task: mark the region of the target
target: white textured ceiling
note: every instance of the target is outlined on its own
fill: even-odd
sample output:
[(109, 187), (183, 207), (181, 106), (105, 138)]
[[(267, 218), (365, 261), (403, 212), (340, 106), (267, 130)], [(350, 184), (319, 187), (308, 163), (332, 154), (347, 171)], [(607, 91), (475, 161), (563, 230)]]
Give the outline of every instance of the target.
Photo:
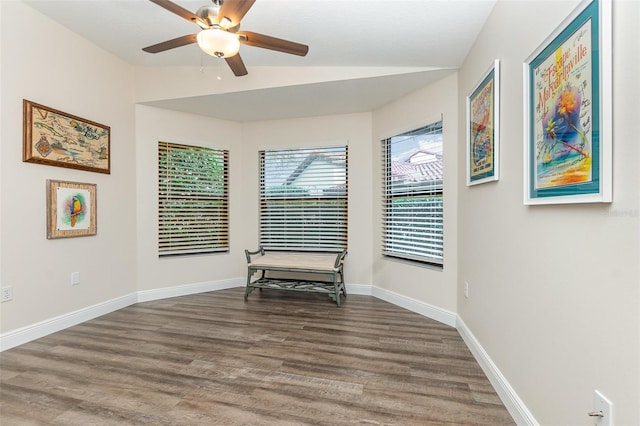
[[(247, 46), (241, 46), (241, 55), (250, 75), (260, 73), (261, 67), (282, 67), (283, 71), (291, 67), (388, 67), (395, 70), (402, 66), (416, 71), (400, 73), (391, 70), (388, 75), (339, 82), (328, 76), (327, 81), (304, 85), (265, 88), (261, 90), (239, 90), (229, 93), (160, 100), (148, 103), (163, 107), (238, 121), (369, 111), (452, 72), (433, 69), (452, 70), (461, 65), (493, 7), (494, 0), (258, 0), (242, 20), (241, 30), (252, 31), (306, 44), (310, 47), (308, 55), (303, 57)], [(216, 67), (219, 60), (203, 55), (195, 44), (156, 54), (142, 52), (143, 47), (198, 31), (197, 26), (146, 0), (23, 0), (29, 5), (95, 44), (134, 65), (148, 67)], [(176, 4), (194, 12), (201, 6), (211, 4), (210, 0), (174, 0)]]

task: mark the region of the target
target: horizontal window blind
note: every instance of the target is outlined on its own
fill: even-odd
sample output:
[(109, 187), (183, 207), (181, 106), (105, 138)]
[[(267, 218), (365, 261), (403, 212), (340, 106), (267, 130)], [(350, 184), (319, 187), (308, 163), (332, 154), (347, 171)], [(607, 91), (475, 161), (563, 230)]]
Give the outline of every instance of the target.
[(228, 216), (228, 151), (163, 142), (158, 143), (159, 162), (159, 256), (227, 251), (229, 247)]
[(383, 219), (382, 251), (384, 255), (431, 263), (439, 265), (443, 265), (443, 183), (442, 122), (438, 122), (413, 131), (382, 140), (383, 190), (382, 208)]
[(260, 151), (260, 243), (264, 248), (282, 250), (337, 251), (347, 248), (347, 201), (348, 197), (347, 160), (347, 146)]

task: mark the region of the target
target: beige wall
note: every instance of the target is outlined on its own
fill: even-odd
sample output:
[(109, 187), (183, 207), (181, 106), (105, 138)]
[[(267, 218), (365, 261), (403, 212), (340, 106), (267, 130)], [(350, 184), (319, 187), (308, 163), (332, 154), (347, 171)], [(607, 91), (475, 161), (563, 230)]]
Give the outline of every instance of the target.
[[(2, 2), (1, 42), (2, 50), (1, 110), (2, 114), (1, 143), (1, 204), (10, 208), (2, 210), (1, 235), (1, 281), (3, 286), (13, 286), (13, 301), (1, 305), (1, 331), (13, 330), (134, 292), (136, 288), (135, 273), (136, 268), (135, 237), (136, 224), (134, 107), (131, 101), (133, 68), (37, 13), (20, 2)], [(22, 98), (111, 126), (111, 171), (109, 175), (22, 162)], [(88, 237), (46, 240), (46, 179), (65, 180), (97, 184), (97, 235)], [(70, 286), (70, 272), (80, 272), (81, 285)]]
[[(244, 279), (246, 272), (244, 249), (256, 249), (258, 245), (258, 150), (345, 144), (349, 145), (349, 259), (345, 267), (345, 275), (349, 284), (371, 284), (370, 246), (371, 212), (362, 206), (369, 206), (371, 197), (371, 154), (370, 149), (371, 117), (370, 113), (247, 123), (242, 124), (144, 106), (136, 106), (136, 124), (138, 208), (138, 290), (143, 291), (226, 280)], [(159, 140), (230, 150), (230, 252), (204, 256), (200, 255), (157, 258), (157, 144)]]
[[(452, 312), (456, 312), (457, 248), (457, 188), (456, 159), (458, 155), (458, 139), (457, 78), (454, 74), (375, 111), (373, 115), (372, 155), (373, 159), (373, 196), (370, 201), (374, 212), (373, 241), (370, 251), (373, 257), (373, 285)], [(441, 117), (443, 122), (444, 186), (444, 268), (440, 270), (383, 257), (381, 253), (381, 165), (381, 140), (438, 121)]]
[(370, 209), (372, 193), (371, 128), (371, 113), (356, 114), (247, 123), (243, 124), (243, 158), (247, 167), (244, 172), (245, 185), (243, 191), (246, 207), (243, 212), (242, 222), (249, 229), (252, 236), (247, 242), (250, 247), (258, 247), (258, 150), (297, 147), (309, 147), (348, 144), (349, 202), (349, 215), (348, 256), (345, 265), (345, 276), (347, 284), (363, 284), (370, 285), (372, 281), (372, 273), (370, 253), (373, 242), (371, 232), (372, 211)]
[[(140, 291), (234, 279), (245, 275), (243, 252), (246, 238), (245, 227), (239, 219), (245, 201), (242, 175), (244, 160), (242, 156), (241, 128), (239, 124), (216, 119), (143, 106), (136, 106), (136, 156), (138, 215), (138, 271), (137, 284)], [(229, 182), (230, 252), (204, 255), (158, 257), (158, 204), (157, 200), (158, 188), (158, 141), (163, 141), (229, 150)]]
[[(258, 149), (349, 143), (349, 255), (345, 275), (349, 284), (370, 284), (441, 309), (458, 313), (537, 420), (543, 424), (591, 424), (585, 413), (591, 409), (593, 390), (597, 388), (614, 401), (616, 424), (640, 424), (640, 248), (639, 121), (637, 117), (640, 2), (614, 1), (614, 201), (611, 205), (522, 206), (522, 62), (572, 9), (576, 2), (533, 2), (500, 0), (460, 72), (370, 113), (271, 121), (242, 124), (134, 105), (136, 79), (132, 68), (18, 2), (1, 2), (0, 145), (0, 281), (14, 287), (14, 301), (0, 305), (0, 334), (26, 327), (132, 293), (244, 277), (243, 248), (257, 246)], [(380, 139), (438, 120), (441, 114), (444, 121), (445, 161), (445, 266), (442, 272), (380, 257)], [(158, 260), (156, 252), (157, 188), (157, 143), (158, 139), (230, 149), (231, 253)], [(23, 97), (112, 126), (112, 175), (106, 175), (21, 162)], [(465, 184), (464, 97), (496, 57), (502, 63), (502, 160), (500, 181), (468, 188)], [(60, 179), (98, 184), (98, 236), (46, 241), (45, 179)], [(73, 270), (81, 273), (81, 285), (71, 287), (68, 276)], [(470, 298), (464, 299), (461, 291), (464, 280), (470, 283)], [(42, 40), (57, 40), (43, 49)], [(144, 99), (152, 97), (147, 86)]]
[[(638, 28), (640, 2), (618, 1), (613, 3), (614, 108), (614, 200), (613, 204), (523, 206), (522, 63), (575, 6), (576, 2), (498, 1), (488, 22), (459, 72), (458, 114), (464, 118), (465, 98), (495, 59), (501, 59), (501, 181), (470, 187), (465, 187), (464, 122), (459, 123), (458, 183), (459, 187), (459, 254), (458, 313), (538, 421), (542, 424), (593, 424), (585, 414), (592, 408), (594, 388), (601, 391), (614, 402), (616, 425), (640, 424), (640, 334), (639, 262), (640, 258), (638, 112), (639, 39)], [(461, 290), (464, 280), (470, 283), (470, 297), (465, 299)]]

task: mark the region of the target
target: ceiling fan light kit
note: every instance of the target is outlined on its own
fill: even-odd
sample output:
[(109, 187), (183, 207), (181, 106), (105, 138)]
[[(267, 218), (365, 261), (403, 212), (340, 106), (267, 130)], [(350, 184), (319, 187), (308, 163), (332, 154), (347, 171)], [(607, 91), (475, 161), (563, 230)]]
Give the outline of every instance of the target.
[(226, 31), (220, 28), (215, 28), (205, 29), (197, 33), (197, 42), (202, 51), (212, 56), (220, 58), (227, 58), (235, 55), (239, 52), (240, 42), (237, 35)]
[(242, 76), (248, 73), (239, 52), (240, 44), (262, 48), (300, 56), (305, 56), (308, 52), (308, 46), (303, 44), (281, 39), (266, 35), (247, 31), (238, 32), (241, 20), (257, 0), (212, 0), (214, 6), (203, 6), (194, 14), (169, 0), (149, 0), (182, 18), (198, 25), (201, 29), (200, 33), (187, 35), (143, 48), (142, 50), (149, 53), (158, 53), (197, 42), (202, 51), (212, 56), (225, 59), (235, 76)]

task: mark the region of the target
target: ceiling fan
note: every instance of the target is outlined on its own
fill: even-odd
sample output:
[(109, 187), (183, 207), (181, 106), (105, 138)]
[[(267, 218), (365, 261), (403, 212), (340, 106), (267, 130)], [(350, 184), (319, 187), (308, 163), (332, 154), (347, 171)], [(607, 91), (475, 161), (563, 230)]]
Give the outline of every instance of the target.
[(152, 2), (185, 19), (198, 25), (202, 29), (196, 34), (190, 34), (143, 48), (144, 52), (157, 53), (197, 42), (200, 48), (206, 53), (219, 58), (224, 58), (236, 77), (248, 74), (244, 64), (238, 52), (241, 44), (268, 49), (301, 56), (305, 56), (310, 48), (306, 45), (253, 32), (245, 31), (239, 31), (240, 21), (252, 6), (256, 0), (212, 0), (213, 5), (200, 7), (195, 14), (168, 0), (149, 0)]

